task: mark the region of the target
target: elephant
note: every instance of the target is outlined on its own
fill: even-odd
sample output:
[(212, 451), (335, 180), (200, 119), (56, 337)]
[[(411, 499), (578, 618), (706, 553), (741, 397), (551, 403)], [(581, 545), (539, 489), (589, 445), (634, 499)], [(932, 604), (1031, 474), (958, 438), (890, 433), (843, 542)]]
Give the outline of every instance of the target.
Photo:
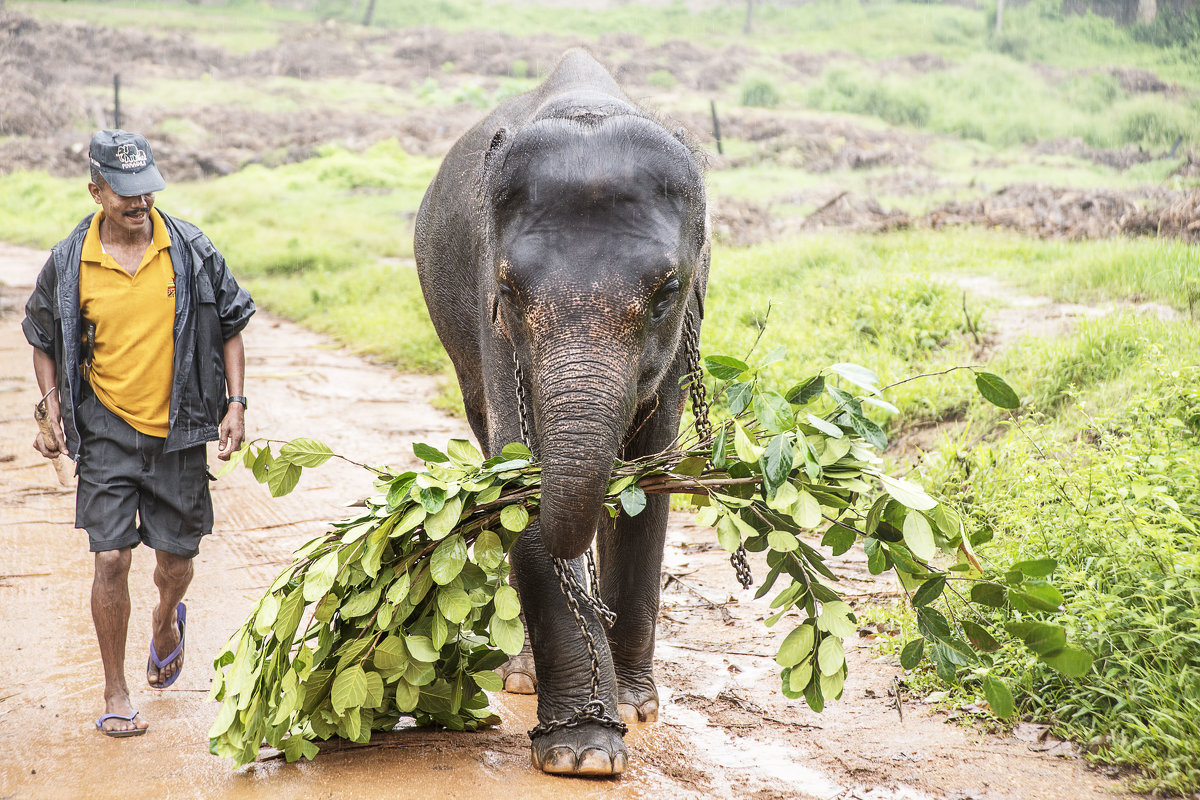
[[(550, 774), (615, 775), (626, 770), (625, 722), (655, 722), (659, 703), (652, 665), (668, 507), (666, 495), (651, 495), (639, 515), (610, 517), (603, 503), (615, 461), (662, 452), (677, 438), (686, 392), (681, 384), (693, 371), (711, 255), (703, 161), (684, 130), (672, 131), (629, 99), (602, 65), (584, 50), (570, 50), (537, 88), (503, 102), (453, 144), (424, 196), (415, 222), (415, 252), (419, 279), (433, 324), (453, 363), (470, 425), (488, 458), (512, 441), (525, 441), (541, 464), (540, 512), (511, 548), (512, 580), (520, 596), (536, 680), (539, 726), (530, 732), (533, 765)], [(564, 565), (582, 582), (595, 540), (600, 597), (617, 616), (607, 631), (592, 606), (583, 605), (575, 615), (555, 568)], [(600, 714), (580, 713), (594, 691), (604, 706)]]

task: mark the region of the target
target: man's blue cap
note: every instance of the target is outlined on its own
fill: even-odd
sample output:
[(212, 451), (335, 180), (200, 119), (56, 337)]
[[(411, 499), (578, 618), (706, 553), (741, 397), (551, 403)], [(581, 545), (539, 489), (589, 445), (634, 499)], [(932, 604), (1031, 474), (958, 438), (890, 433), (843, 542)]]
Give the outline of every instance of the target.
[(130, 197), (165, 190), (165, 183), (156, 166), (150, 146), (142, 135), (121, 130), (101, 130), (92, 137), (89, 148), (90, 163), (102, 176), (115, 193), (121, 196)]

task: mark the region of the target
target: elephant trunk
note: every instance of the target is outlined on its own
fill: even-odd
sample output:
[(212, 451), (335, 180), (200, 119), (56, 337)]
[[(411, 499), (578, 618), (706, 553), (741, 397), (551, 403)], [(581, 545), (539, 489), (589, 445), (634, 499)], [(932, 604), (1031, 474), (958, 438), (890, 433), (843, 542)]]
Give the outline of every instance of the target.
[(612, 361), (599, 361), (593, 356), (580, 356), (576, 347), (559, 358), (548, 358), (537, 367), (541, 378), (535, 391), (535, 406), (540, 410), (538, 430), (542, 468), (542, 494), (539, 518), (542, 540), (548, 552), (555, 557), (569, 559), (582, 555), (590, 546), (603, 510), (603, 504), (615, 459), (633, 414), (635, 393), (629, 365), (607, 352)]

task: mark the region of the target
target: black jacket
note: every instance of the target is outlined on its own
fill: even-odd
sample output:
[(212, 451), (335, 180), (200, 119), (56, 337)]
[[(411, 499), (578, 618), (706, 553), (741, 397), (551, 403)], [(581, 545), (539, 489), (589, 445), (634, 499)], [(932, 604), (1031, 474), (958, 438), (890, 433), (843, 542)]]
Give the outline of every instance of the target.
[[(167, 452), (218, 439), (218, 425), (226, 409), (224, 343), (242, 330), (256, 309), (250, 295), (237, 283), (210, 239), (192, 224), (160, 212), (172, 239), (169, 251), (174, 270), (176, 293), (173, 375), (169, 415), (169, 431), (164, 445)], [(55, 359), (63, 428), (69, 453), (77, 459), (80, 440), (75, 412), (81, 400), (81, 317), (79, 291), (79, 274), (83, 243), (93, 215), (86, 216), (69, 236), (55, 246), (38, 277), (34, 291), (27, 304), (22, 327), (28, 342)]]

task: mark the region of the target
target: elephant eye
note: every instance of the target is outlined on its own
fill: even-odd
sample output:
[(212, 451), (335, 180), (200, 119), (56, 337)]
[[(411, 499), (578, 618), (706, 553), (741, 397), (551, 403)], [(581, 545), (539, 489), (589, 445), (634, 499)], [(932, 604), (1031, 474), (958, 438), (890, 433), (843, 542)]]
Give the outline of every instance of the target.
[(679, 293), (680, 283), (678, 279), (672, 278), (660, 288), (653, 298), (651, 311), (653, 323), (661, 321), (671, 309)]
[(508, 303), (515, 303), (516, 299), (516, 292), (513, 286), (506, 279), (498, 279), (498, 286), (500, 293)]

